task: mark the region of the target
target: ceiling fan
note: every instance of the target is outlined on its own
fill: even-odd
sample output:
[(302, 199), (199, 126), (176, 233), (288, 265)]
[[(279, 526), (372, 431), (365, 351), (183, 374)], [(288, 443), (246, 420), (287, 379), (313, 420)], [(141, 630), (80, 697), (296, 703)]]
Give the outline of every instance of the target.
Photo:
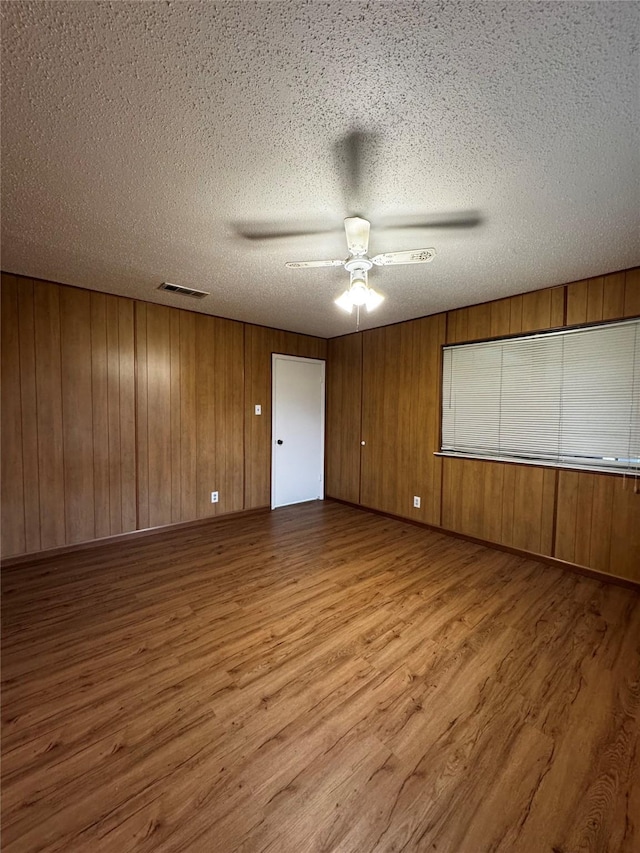
[(359, 310), (364, 305), (370, 313), (384, 300), (384, 296), (376, 291), (368, 285), (368, 273), (374, 265), (381, 266), (404, 264), (427, 263), (433, 260), (436, 253), (435, 248), (427, 248), (379, 254), (369, 259), (368, 252), (370, 225), (368, 220), (356, 216), (345, 218), (344, 223), (349, 254), (347, 259), (292, 262), (286, 263), (286, 267), (294, 269), (302, 268), (342, 266), (350, 275), (350, 287), (334, 302), (341, 308), (350, 313), (356, 307), (357, 323), (359, 327)]

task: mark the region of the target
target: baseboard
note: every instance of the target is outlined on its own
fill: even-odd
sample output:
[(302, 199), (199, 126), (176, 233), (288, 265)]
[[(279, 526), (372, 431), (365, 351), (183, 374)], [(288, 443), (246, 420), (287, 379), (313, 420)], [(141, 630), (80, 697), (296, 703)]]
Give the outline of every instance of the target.
[(406, 523), (476, 544), (491, 548), (536, 561), (559, 568), (571, 571), (602, 582), (610, 583), (640, 592), (640, 582), (619, 576), (603, 572), (550, 556), (536, 553), (471, 536), (463, 533), (425, 522), (397, 515), (330, 496), (326, 496), (326, 500), (334, 501), (359, 510)]
[(239, 517), (244, 517), (270, 511), (270, 507), (265, 506), (203, 518), (185, 522), (180, 522), (128, 532), (48, 549), (36, 552), (3, 558), (1, 562), (4, 569), (28, 563), (30, 564), (75, 552), (129, 541), (168, 532), (208, 525), (212, 523)]

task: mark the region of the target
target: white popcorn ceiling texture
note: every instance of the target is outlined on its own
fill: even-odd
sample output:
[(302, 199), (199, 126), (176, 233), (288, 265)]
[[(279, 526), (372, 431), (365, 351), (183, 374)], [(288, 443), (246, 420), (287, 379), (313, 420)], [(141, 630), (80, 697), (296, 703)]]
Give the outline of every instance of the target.
[[(346, 257), (342, 217), (357, 212), (373, 221), (370, 254), (434, 246), (439, 254), (431, 264), (374, 268), (369, 280), (387, 299), (361, 326), (372, 327), (633, 266), (638, 263), (638, 4), (623, 2), (340, 2), (2, 2), (3, 78), (2, 268), (8, 271), (325, 337), (354, 331), (354, 319), (332, 304), (349, 282), (342, 268), (288, 270), (284, 262)], [(359, 194), (347, 202), (333, 148), (355, 130), (364, 134)], [(480, 217), (477, 227), (388, 229), (383, 222), (407, 216), (438, 221), (455, 214)], [(320, 234), (251, 240), (241, 232), (318, 226), (330, 229)], [(156, 291), (164, 280), (212, 292), (201, 302)]]

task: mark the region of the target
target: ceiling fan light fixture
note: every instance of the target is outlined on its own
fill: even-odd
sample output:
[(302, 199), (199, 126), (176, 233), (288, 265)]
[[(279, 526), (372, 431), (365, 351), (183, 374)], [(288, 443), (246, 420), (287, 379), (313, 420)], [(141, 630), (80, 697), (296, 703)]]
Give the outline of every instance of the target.
[(358, 309), (364, 305), (370, 313), (383, 302), (384, 296), (368, 286), (366, 270), (355, 270), (351, 272), (351, 284), (348, 290), (334, 301), (341, 308), (351, 314), (354, 306)]
[(364, 281), (359, 280), (351, 286), (348, 292), (353, 305), (358, 306), (364, 306), (367, 302), (369, 289)]
[(366, 303), (365, 302), (368, 313), (376, 309), (384, 300), (384, 296), (371, 288), (368, 288)]
[(348, 313), (352, 313), (353, 307), (353, 302), (351, 298), (350, 292), (351, 291), (347, 290), (336, 299), (334, 300), (335, 304)]

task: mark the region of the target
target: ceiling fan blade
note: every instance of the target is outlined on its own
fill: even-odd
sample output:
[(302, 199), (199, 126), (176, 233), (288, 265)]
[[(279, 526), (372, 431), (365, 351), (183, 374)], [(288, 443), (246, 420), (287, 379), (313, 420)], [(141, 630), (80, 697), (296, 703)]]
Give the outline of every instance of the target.
[(316, 234), (332, 232), (336, 230), (335, 222), (322, 219), (315, 220), (309, 219), (294, 221), (247, 221), (234, 223), (233, 227), (237, 235), (249, 240), (265, 240), (304, 236), (312, 236)]
[(284, 265), (288, 268), (300, 268), (323, 267), (328, 267), (343, 266), (344, 262), (343, 260), (321, 260), (319, 261), (291, 262), (288, 262)]
[(426, 263), (432, 261), (436, 253), (435, 248), (426, 248), (421, 249), (380, 254), (370, 259), (373, 263), (379, 266), (401, 264), (405, 264)]
[(376, 227), (392, 229), (431, 228), (437, 229), (454, 228), (471, 228), (480, 225), (483, 220), (478, 211), (470, 210), (449, 214), (425, 215), (406, 215), (385, 217), (379, 222), (375, 222)]
[(351, 255), (363, 255), (367, 253), (369, 241), (370, 223), (366, 220), (358, 217), (345, 218), (344, 222), (348, 248)]
[(337, 141), (333, 149), (335, 165), (338, 174), (346, 212), (352, 215), (366, 207), (366, 200), (363, 196), (364, 170), (365, 163), (369, 153), (373, 150), (376, 142), (376, 135), (358, 130), (353, 130)]

